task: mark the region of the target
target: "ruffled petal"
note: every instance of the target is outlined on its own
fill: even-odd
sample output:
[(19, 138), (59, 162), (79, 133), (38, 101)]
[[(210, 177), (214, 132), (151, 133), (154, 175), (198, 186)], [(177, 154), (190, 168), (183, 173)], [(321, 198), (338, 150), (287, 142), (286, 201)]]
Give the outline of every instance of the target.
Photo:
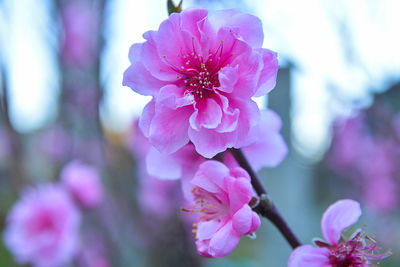
[(195, 8), (191, 9), (188, 9), (182, 12), (181, 15), (181, 25), (182, 29), (187, 31), (191, 33), (193, 36), (199, 40), (201, 39), (201, 34), (200, 32), (201, 24), (207, 17), (208, 13), (207, 9), (201, 8)]
[(124, 73), (123, 76), (123, 85), (129, 87), (139, 94), (146, 95), (151, 95), (153, 96), (157, 94), (161, 87), (163, 87), (166, 83), (157, 79), (153, 76), (151, 74), (145, 67), (141, 61), (137, 61), (139, 62), (132, 63)]
[(194, 104), (193, 103), (193, 96), (184, 93), (186, 89), (183, 87), (179, 87), (175, 85), (166, 85), (160, 89), (160, 92), (156, 98), (157, 102), (161, 103), (165, 106), (169, 108), (174, 109), (185, 106)]
[(336, 202), (330, 206), (328, 208), (323, 215), (321, 222), (321, 227), (324, 238), (333, 245), (337, 245), (340, 239), (342, 231), (357, 222), (362, 213), (360, 206), (360, 204), (356, 201), (348, 199), (344, 199)]
[(230, 28), (235, 34), (238, 38), (242, 38), (244, 40), (253, 47), (257, 48), (261, 47), (263, 42), (264, 36), (262, 27), (262, 23), (260, 19), (252, 15), (243, 13), (237, 9), (228, 9), (226, 10), (221, 10), (217, 11), (211, 15), (209, 19), (210, 23), (215, 29), (219, 29), (225, 27)]
[(222, 112), (221, 108), (215, 100), (211, 98), (205, 98), (195, 104), (195, 111), (190, 118), (190, 124), (193, 129), (198, 130), (203, 127), (205, 128), (212, 129), (216, 128), (221, 122), (222, 116)]
[(257, 86), (257, 90), (254, 95), (256, 97), (262, 96), (268, 93), (275, 87), (276, 83), (277, 74), (279, 67), (278, 61), (276, 53), (270, 50), (266, 49), (258, 49), (260, 50), (256, 50), (262, 55), (263, 66)]
[(176, 73), (162, 58), (159, 54), (155, 40), (155, 36), (157, 35), (157, 31), (149, 31), (145, 33), (144, 32), (143, 37), (148, 41), (143, 44), (141, 54), (142, 61), (145, 66), (153, 76), (160, 80), (165, 81), (177, 81)]
[(291, 253), (288, 264), (288, 267), (331, 267), (329, 256), (329, 249), (325, 248), (316, 248), (310, 245), (305, 245), (297, 248)]
[(238, 68), (238, 64), (234, 67), (228, 66), (223, 68), (219, 71), (218, 76), (220, 84), (219, 90), (228, 93), (232, 93), (237, 82), (239, 78)]
[(240, 55), (230, 64), (238, 67), (237, 72), (238, 77), (236, 83), (235, 81), (234, 88), (232, 93), (235, 97), (242, 98), (247, 98), (251, 97), (255, 94), (257, 87), (258, 82), (260, 78), (261, 71), (263, 67), (262, 57), (259, 53), (251, 51)]
[(151, 144), (158, 149), (161, 153), (165, 153), (167, 154), (175, 152), (189, 142), (188, 132), (189, 124), (188, 120), (190, 116), (193, 112), (193, 108), (191, 106), (187, 106), (176, 109), (171, 109), (161, 104), (156, 104), (155, 109), (155, 113), (150, 125), (149, 138)]

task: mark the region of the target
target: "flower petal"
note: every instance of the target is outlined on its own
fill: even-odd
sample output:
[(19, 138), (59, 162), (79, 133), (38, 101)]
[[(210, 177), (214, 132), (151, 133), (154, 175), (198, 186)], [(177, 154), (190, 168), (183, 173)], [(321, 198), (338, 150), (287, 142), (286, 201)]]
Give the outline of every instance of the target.
[(162, 153), (172, 153), (176, 151), (183, 146), (189, 142), (188, 131), (189, 125), (188, 120), (194, 109), (190, 106), (187, 106), (176, 109), (171, 109), (161, 104), (157, 103), (155, 107), (155, 113), (150, 126), (149, 137), (150, 143), (158, 149)]
[(321, 227), (324, 238), (333, 245), (337, 245), (339, 240), (341, 236), (341, 232), (353, 224), (357, 222), (362, 213), (361, 211), (360, 204), (356, 201), (348, 199), (344, 199), (336, 202), (330, 206), (328, 208), (323, 215), (321, 222)]
[(201, 8), (194, 8), (192, 9), (188, 9), (182, 12), (181, 15), (181, 25), (182, 29), (187, 31), (191, 33), (197, 40), (201, 40), (201, 35), (199, 30), (199, 24), (207, 18), (208, 13), (207, 9)]
[(263, 33), (262, 24), (260, 19), (252, 15), (246, 14), (237, 9), (228, 9), (226, 10), (221, 10), (217, 11), (210, 16), (209, 20), (211, 25), (216, 29), (227, 27), (231, 28), (235, 33), (239, 37), (240, 37), (248, 43), (255, 48), (261, 47), (263, 42), (264, 37)]
[(254, 95), (256, 97), (262, 96), (268, 93), (275, 87), (276, 83), (277, 74), (279, 67), (279, 66), (276, 53), (270, 50), (266, 49), (258, 49), (258, 52), (260, 52), (262, 56), (263, 66), (257, 86), (257, 90)]
[(154, 38), (158, 35), (156, 31), (149, 31), (145, 33), (144, 32), (143, 37), (148, 41), (143, 44), (141, 52), (141, 57), (142, 61), (146, 68), (153, 76), (160, 80), (165, 81), (177, 81), (176, 73), (166, 62), (162, 60), (162, 58), (157, 49), (157, 45)]
[(153, 76), (151, 74), (145, 67), (142, 62), (136, 62), (131, 64), (124, 73), (123, 78), (123, 85), (129, 87), (139, 94), (146, 95), (151, 95), (153, 96), (157, 94), (161, 87), (163, 87), (166, 83), (157, 79)]
[(257, 90), (257, 86), (263, 66), (262, 56), (258, 52), (249, 51), (251, 52), (244, 53), (238, 56), (231, 64), (233, 66), (238, 66), (237, 72), (238, 76), (237, 80), (234, 85), (233, 95), (239, 98), (248, 98), (253, 96)]
[(163, 154), (153, 147), (151, 147), (146, 157), (146, 165), (148, 174), (155, 177), (162, 179), (173, 180), (181, 178), (182, 172), (182, 168), (180, 163), (174, 155), (180, 151), (170, 154)]
[(199, 241), (210, 239), (215, 232), (222, 226), (221, 223), (216, 220), (212, 220), (208, 221), (202, 221), (198, 222), (197, 231), (196, 237), (197, 237)]
[(221, 108), (214, 99), (210, 98), (205, 98), (195, 103), (195, 111), (190, 118), (190, 124), (193, 129), (198, 130), (203, 127), (205, 128), (212, 129), (216, 128), (220, 124), (222, 117), (222, 112)]
[(236, 142), (237, 136), (237, 132), (217, 133), (212, 129), (201, 128), (198, 132), (191, 127), (189, 129), (189, 136), (191, 140), (195, 146), (197, 152), (201, 155), (207, 158), (212, 158), (217, 154), (224, 151), (228, 148), (232, 147)]
[(250, 231), (252, 225), (253, 213), (253, 212), (249, 205), (246, 204), (234, 214), (232, 218), (232, 226), (235, 231), (241, 235), (246, 234)]
[(224, 178), (229, 175), (229, 169), (222, 163), (214, 160), (210, 160), (201, 164), (193, 179), (191, 181), (192, 184), (212, 193), (216, 193), (220, 191), (223, 187), (224, 183)]
[(231, 214), (235, 214), (238, 210), (242, 208), (243, 205), (247, 205), (250, 201), (252, 197), (253, 193), (252, 187), (249, 180), (245, 178), (238, 178), (236, 179), (232, 177), (226, 177), (225, 179), (226, 187), (228, 188), (228, 192), (230, 203), (229, 202), (230, 210)]
[(224, 257), (231, 253), (236, 247), (240, 240), (240, 235), (235, 232), (232, 227), (232, 222), (230, 221), (226, 224), (215, 233), (211, 239), (209, 245), (209, 249), (208, 251), (211, 256), (219, 258)]
[(157, 102), (161, 103), (167, 107), (173, 109), (189, 105), (192, 105), (193, 101), (193, 96), (189, 95), (185, 95), (184, 93), (186, 89), (183, 87), (179, 87), (175, 85), (170, 84), (165, 86), (160, 89), (160, 93), (159, 94), (156, 98)]
[(325, 248), (316, 248), (310, 245), (305, 245), (297, 248), (291, 253), (288, 264), (288, 267), (331, 267), (329, 256), (329, 249)]
[(150, 131), (150, 126), (155, 114), (155, 102), (154, 97), (144, 108), (142, 112), (142, 114), (139, 119), (139, 127), (145, 137), (149, 137)]
[(253, 130), (257, 131), (258, 140), (252, 144), (243, 148), (243, 151), (246, 156), (254, 169), (258, 170), (264, 167), (274, 167), (278, 165), (284, 159), (287, 154), (288, 150), (287, 146), (279, 132), (281, 125), (281, 119), (276, 113), (271, 110), (263, 110), (261, 113), (260, 123), (258, 128), (258, 130), (256, 126)]

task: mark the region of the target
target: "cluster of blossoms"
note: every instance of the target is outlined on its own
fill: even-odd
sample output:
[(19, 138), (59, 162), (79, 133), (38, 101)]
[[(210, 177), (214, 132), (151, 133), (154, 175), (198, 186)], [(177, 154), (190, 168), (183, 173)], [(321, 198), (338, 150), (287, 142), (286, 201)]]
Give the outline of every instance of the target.
[[(240, 236), (250, 234), (257, 230), (261, 221), (249, 204), (254, 194), (248, 173), (237, 165), (228, 148), (241, 148), (250, 161), (253, 168), (257, 170), (263, 167), (273, 167), (279, 164), (287, 154), (287, 147), (280, 134), (281, 122), (279, 116), (270, 110), (260, 110), (252, 98), (265, 95), (275, 87), (278, 65), (276, 53), (262, 47), (263, 35), (261, 21), (254, 16), (235, 10), (218, 11), (209, 17), (206, 9), (190, 9), (179, 14), (174, 13), (160, 25), (158, 31), (150, 31), (142, 35), (147, 41), (132, 46), (129, 53), (131, 64), (124, 74), (124, 84), (130, 87), (139, 94), (153, 96), (151, 100), (144, 109), (139, 121), (139, 127), (143, 134), (135, 134), (139, 142), (134, 142), (133, 150), (139, 151), (139, 165), (145, 166), (145, 173), (141, 170), (142, 176), (171, 180), (180, 179), (182, 191), (186, 203), (182, 209), (197, 215), (194, 232), (198, 251), (201, 255), (209, 257), (223, 257), (232, 252), (239, 242)], [(223, 153), (222, 162), (206, 160), (219, 154)]]
[(7, 225), (3, 236), (5, 244), (13, 254), (17, 262), (23, 264), (30, 263), (34, 266), (41, 267), (63, 266), (72, 260), (80, 251), (80, 245), (79, 230), (81, 223), (81, 213), (78, 207), (87, 208), (94, 208), (98, 206), (104, 198), (103, 189), (98, 171), (94, 167), (75, 161), (66, 165), (62, 171), (61, 176), (62, 182), (56, 183), (40, 184), (25, 190), (20, 198), (10, 211), (7, 218)]
[[(131, 64), (124, 74), (123, 83), (142, 95), (152, 96), (152, 100), (145, 107), (138, 123), (141, 133), (136, 133), (132, 148), (138, 158), (142, 184), (150, 183), (154, 186), (154, 179), (174, 180), (180, 179), (185, 202), (181, 210), (197, 215), (193, 231), (198, 253), (205, 257), (225, 257), (234, 250), (242, 236), (254, 233), (260, 227), (260, 218), (252, 209), (253, 201), (257, 196), (253, 188), (249, 174), (240, 166), (229, 149), (241, 149), (255, 171), (263, 167), (275, 167), (286, 157), (287, 148), (280, 134), (281, 122), (279, 116), (270, 110), (260, 110), (251, 98), (265, 95), (274, 88), (278, 69), (277, 54), (262, 47), (263, 37), (261, 21), (257, 18), (234, 9), (218, 11), (209, 16), (206, 9), (190, 9), (179, 13), (174, 13), (162, 23), (157, 31), (148, 31), (143, 36), (146, 42), (132, 45), (129, 54)], [(323, 260), (307, 259), (308, 246), (297, 248), (289, 261), (289, 266), (368, 266), (370, 260), (380, 259), (385, 256), (373, 256), (374, 245), (365, 245), (363, 239), (372, 240), (360, 233), (347, 242), (338, 242), (341, 231), (355, 221), (361, 213), (350, 215), (355, 211), (354, 202), (349, 200), (350, 205), (341, 205), (335, 216), (326, 215), (323, 225), (330, 244), (320, 242), (323, 252), (315, 251)], [(167, 203), (171, 192), (160, 194), (160, 187), (168, 191), (168, 187), (163, 186), (155, 188), (155, 195), (162, 196)]]
[(331, 148), (327, 155), (328, 163), (335, 174), (348, 179), (349, 177), (357, 189), (361, 188), (361, 198), (373, 211), (388, 212), (395, 210), (398, 206), (399, 202), (398, 193), (400, 183), (400, 146), (399, 129), (400, 107), (395, 107), (383, 96), (377, 97), (373, 106), (365, 110), (360, 111), (356, 116), (346, 119), (337, 121), (334, 128), (334, 135)]

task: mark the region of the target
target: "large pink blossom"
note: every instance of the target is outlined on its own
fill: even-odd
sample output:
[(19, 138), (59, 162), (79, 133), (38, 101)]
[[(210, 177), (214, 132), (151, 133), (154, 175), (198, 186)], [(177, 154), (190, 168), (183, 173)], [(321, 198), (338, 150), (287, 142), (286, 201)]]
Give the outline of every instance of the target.
[(342, 238), (341, 233), (347, 228), (357, 222), (361, 215), (361, 211), (359, 203), (353, 200), (345, 199), (338, 201), (330, 206), (323, 215), (321, 223), (322, 233), (326, 241), (317, 240), (315, 243), (318, 247), (314, 247), (310, 245), (304, 245), (297, 248), (292, 252), (289, 260), (288, 267), (336, 267), (340, 266), (365, 267), (372, 266), (371, 261), (383, 259), (390, 254), (377, 255), (373, 253), (376, 247), (375, 241), (364, 234), (360, 231), (355, 234), (352, 238), (346, 241)]
[(72, 161), (65, 166), (62, 171), (60, 175), (61, 180), (65, 186), (74, 198), (79, 204), (86, 208), (92, 208), (98, 206), (102, 201), (104, 197), (104, 190), (100, 174), (96, 167), (76, 161)]
[(4, 235), (4, 243), (12, 253), (17, 261), (22, 264), (30, 263), (34, 266), (41, 267), (47, 267), (62, 266), (68, 262), (76, 255), (78, 243), (78, 232), (80, 224), (80, 215), (72, 200), (67, 193), (61, 186), (55, 185), (43, 185), (26, 190), (21, 198), (12, 208), (7, 218), (7, 225)]
[(253, 191), (250, 182), (250, 178), (246, 171), (239, 167), (229, 169), (224, 164), (217, 161), (210, 160), (202, 163), (191, 182), (192, 186), (191, 192), (193, 205), (191, 209), (182, 209), (186, 211), (199, 213), (196, 225), (197, 229), (193, 230), (196, 235), (196, 244), (198, 252), (203, 256), (208, 257), (224, 257), (233, 251), (239, 242), (241, 235), (251, 234), (259, 228), (260, 224), (260, 217), (250, 208), (249, 203), (253, 195)]
[(140, 94), (153, 96), (151, 102), (147, 104), (140, 119), (141, 130), (154, 146), (162, 153), (173, 153), (191, 141), (199, 154), (209, 158), (230, 147), (240, 148), (253, 142), (252, 129), (259, 123), (259, 109), (251, 97), (261, 96), (272, 90), (275, 85), (278, 66), (276, 53), (262, 48), (263, 36), (261, 21), (256, 17), (233, 9), (218, 11), (209, 17), (206, 9), (190, 9), (179, 13), (175, 13), (162, 23), (157, 31), (149, 31), (143, 35), (146, 42), (132, 45), (129, 55), (131, 66), (125, 71), (123, 84)]

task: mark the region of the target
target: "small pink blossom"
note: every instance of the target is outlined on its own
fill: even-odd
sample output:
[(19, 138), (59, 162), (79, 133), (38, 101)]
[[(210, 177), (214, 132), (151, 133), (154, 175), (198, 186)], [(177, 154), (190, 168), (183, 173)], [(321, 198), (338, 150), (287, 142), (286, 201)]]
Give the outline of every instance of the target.
[(353, 267), (364, 267), (373, 266), (371, 261), (379, 260), (388, 257), (388, 253), (379, 255), (374, 253), (376, 246), (376, 242), (372, 239), (360, 231), (355, 234), (352, 238), (346, 241), (342, 238), (341, 233), (347, 228), (357, 222), (361, 214), (360, 204), (353, 200), (346, 199), (338, 201), (330, 206), (323, 215), (321, 223), (322, 233), (326, 241), (315, 240), (315, 244), (319, 247), (314, 247), (310, 245), (304, 245), (297, 248), (292, 252), (289, 260), (288, 267)]
[(68, 262), (76, 255), (78, 243), (78, 232), (80, 224), (80, 214), (66, 191), (61, 187), (57, 185), (44, 185), (26, 190), (21, 198), (12, 208), (7, 218), (7, 226), (4, 233), (4, 243), (13, 254), (16, 260), (22, 264), (30, 263), (34, 266), (39, 267), (47, 267), (62, 266)]
[(76, 161), (72, 161), (65, 166), (62, 171), (60, 175), (62, 182), (77, 202), (84, 207), (88, 208), (92, 208), (98, 206), (102, 201), (104, 197), (104, 191), (99, 171), (93, 166), (89, 165)]
[(125, 71), (123, 84), (130, 87), (139, 94), (154, 96), (144, 109), (140, 121), (141, 129), (152, 145), (163, 153), (173, 153), (191, 141), (194, 145), (197, 152), (205, 157), (210, 158), (230, 147), (240, 148), (253, 142), (252, 128), (258, 126), (260, 113), (256, 103), (250, 98), (264, 95), (273, 89), (275, 85), (278, 66), (276, 53), (262, 48), (263, 34), (261, 21), (256, 17), (234, 9), (215, 12), (211, 17), (205, 9), (190, 9), (179, 13), (174, 13), (160, 25), (158, 31), (149, 31), (144, 34), (146, 42), (132, 45), (129, 55), (131, 66)]
[(253, 191), (250, 182), (250, 178), (246, 171), (239, 167), (229, 169), (223, 164), (217, 161), (210, 160), (201, 164), (197, 172), (191, 182), (193, 187), (191, 191), (193, 207), (192, 209), (182, 209), (183, 211), (196, 212), (200, 214), (195, 225), (196, 229), (192, 230), (196, 235), (196, 244), (199, 254), (206, 257), (225, 257), (233, 251), (239, 242), (241, 235), (251, 234), (259, 228), (260, 224), (260, 217), (250, 208), (249, 203), (253, 195)]

